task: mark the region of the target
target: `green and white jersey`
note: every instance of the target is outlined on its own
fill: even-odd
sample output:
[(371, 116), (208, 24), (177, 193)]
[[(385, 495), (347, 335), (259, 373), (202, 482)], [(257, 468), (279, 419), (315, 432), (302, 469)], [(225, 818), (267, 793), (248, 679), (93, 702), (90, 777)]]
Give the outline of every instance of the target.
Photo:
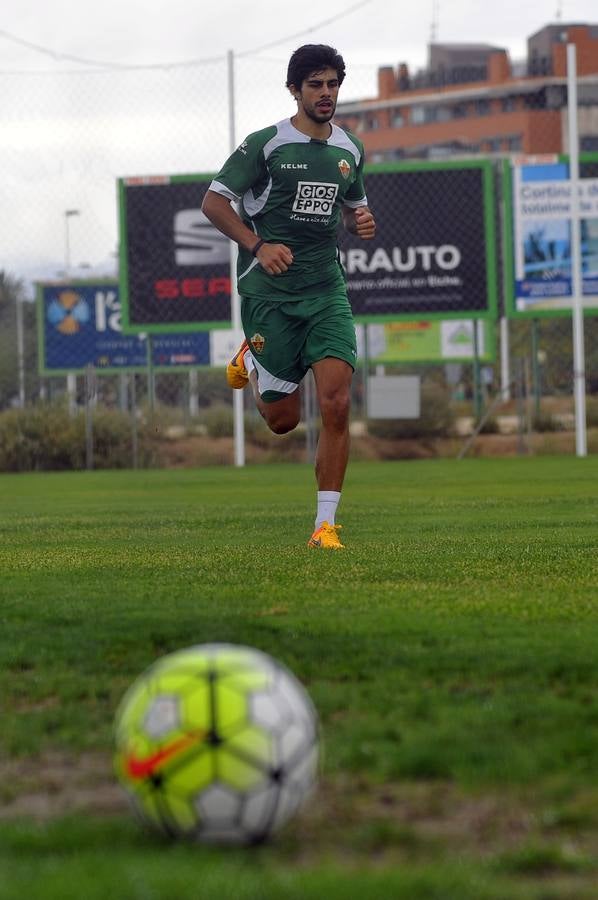
[(244, 222), (266, 241), (285, 244), (292, 250), (294, 260), (287, 272), (275, 276), (267, 275), (249, 251), (240, 248), (237, 273), (239, 294), (253, 296), (306, 294), (309, 290), (330, 281), (338, 281), (339, 265), (336, 241), (342, 205), (355, 208), (367, 204), (363, 178), (364, 155), (362, 143), (352, 134), (331, 123), (331, 136), (326, 140), (316, 140), (297, 130), (288, 118), (278, 124), (250, 134), (229, 158), (210, 185), (210, 189), (240, 204), (239, 212)]

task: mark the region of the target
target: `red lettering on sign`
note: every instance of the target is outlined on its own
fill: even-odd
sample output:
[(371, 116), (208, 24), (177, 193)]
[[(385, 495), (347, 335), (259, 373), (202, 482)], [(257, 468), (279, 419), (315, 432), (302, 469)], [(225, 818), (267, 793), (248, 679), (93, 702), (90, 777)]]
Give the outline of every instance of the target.
[(159, 300), (175, 300), (181, 297), (189, 299), (200, 299), (208, 297), (230, 296), (230, 279), (226, 277), (213, 277), (209, 278), (165, 279), (157, 280), (154, 284), (155, 297)]
[(177, 281), (174, 279), (170, 279), (166, 280), (156, 281), (154, 287), (156, 296), (160, 299), (176, 299), (179, 295), (179, 289)]
[(181, 283), (181, 291), (184, 297), (191, 298), (198, 298), (206, 296), (206, 283), (204, 278), (191, 278), (189, 279), (184, 279)]

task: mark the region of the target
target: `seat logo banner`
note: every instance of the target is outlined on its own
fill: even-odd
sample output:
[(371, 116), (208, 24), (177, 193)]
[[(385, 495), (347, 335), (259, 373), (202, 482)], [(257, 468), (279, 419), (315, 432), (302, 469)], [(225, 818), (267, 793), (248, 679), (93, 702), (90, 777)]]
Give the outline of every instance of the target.
[(130, 334), (140, 332), (176, 332), (206, 330), (231, 324), (230, 282), (230, 242), (207, 219), (201, 211), (202, 201), (212, 176), (193, 175), (165, 177), (159, 179), (127, 178), (119, 180), (120, 228), (120, 288), (123, 307), (123, 331)]

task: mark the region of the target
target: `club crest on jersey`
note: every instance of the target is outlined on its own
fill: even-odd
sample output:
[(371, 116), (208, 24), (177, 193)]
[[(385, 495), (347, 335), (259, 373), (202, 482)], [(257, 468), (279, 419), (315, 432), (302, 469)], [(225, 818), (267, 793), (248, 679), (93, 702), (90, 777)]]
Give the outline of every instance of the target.
[(255, 333), (250, 340), (251, 345), (257, 354), (260, 354), (263, 350), (265, 343), (265, 339), (260, 333)]
[(342, 176), (346, 179), (350, 175), (351, 167), (349, 163), (346, 159), (343, 159), (338, 162), (338, 167), (340, 171)]

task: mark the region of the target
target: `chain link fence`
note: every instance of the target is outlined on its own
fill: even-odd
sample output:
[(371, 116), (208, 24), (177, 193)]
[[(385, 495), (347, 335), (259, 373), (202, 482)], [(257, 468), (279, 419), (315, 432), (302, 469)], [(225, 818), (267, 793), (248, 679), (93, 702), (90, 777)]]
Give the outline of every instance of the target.
[[(286, 59), (228, 55), (185, 67), (0, 73), (0, 103), (3, 109), (0, 256), (0, 469), (201, 464), (232, 461), (233, 400), (224, 380), (223, 365), (236, 338), (227, 330), (228, 244), (209, 234), (198, 215), (203, 190), (231, 150), (230, 109), (233, 97), (236, 144), (251, 132), (292, 114), (294, 108), (284, 85)], [(513, 317), (514, 260), (506, 253), (514, 235), (504, 228), (504, 216), (510, 216), (503, 156), (481, 145), (481, 154), (432, 163), (426, 158), (374, 164), (368, 167), (367, 188), (381, 236), (368, 247), (343, 233), (339, 242), (358, 328), (359, 360), (353, 387), (353, 425), (356, 453), (370, 453), (359, 441), (369, 435), (383, 456), (481, 451), (481, 435), (493, 436), (493, 453), (574, 452), (572, 335), (570, 315)], [(158, 198), (161, 176), (174, 176), (168, 187), (186, 191), (182, 202), (169, 199), (168, 228), (180, 254), (191, 254), (182, 279), (150, 272), (164, 316), (140, 334), (123, 333), (119, 270), (126, 255), (117, 185), (134, 178), (153, 184)], [(244, 401), (248, 460), (311, 459), (315, 445), (318, 415), (310, 377), (302, 387), (305, 421), (297, 435), (270, 437), (247, 396)], [(588, 449), (595, 453), (598, 417), (598, 318), (585, 316)], [(377, 67), (349, 64), (343, 100), (376, 96)], [(161, 237), (163, 201), (137, 211), (136, 238), (140, 248)], [(190, 319), (201, 306), (209, 331), (182, 330), (170, 311), (184, 297)], [(583, 237), (588, 266), (598, 270), (597, 219), (588, 219)], [(90, 315), (100, 340), (88, 359), (73, 349), (90, 323)], [(546, 238), (544, 268), (557, 265), (558, 239)], [(49, 364), (50, 332), (60, 341), (60, 362)], [(596, 177), (598, 163), (588, 163), (586, 177)], [(211, 275), (201, 270), (207, 252)]]

